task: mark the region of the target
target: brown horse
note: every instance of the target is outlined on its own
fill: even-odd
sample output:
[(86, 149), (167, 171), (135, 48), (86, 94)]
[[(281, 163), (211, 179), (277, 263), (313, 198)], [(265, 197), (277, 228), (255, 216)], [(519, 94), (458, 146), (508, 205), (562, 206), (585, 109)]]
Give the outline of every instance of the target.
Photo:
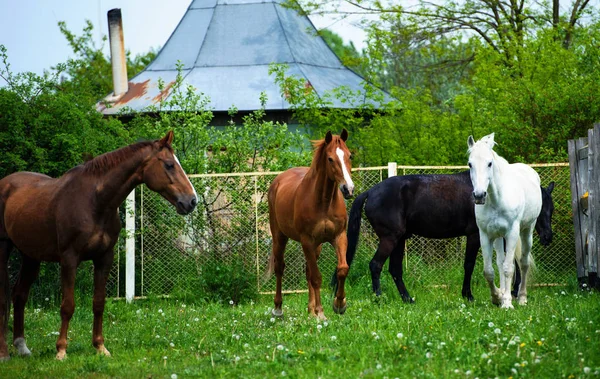
[(276, 294), (274, 300), (275, 307), (272, 312), (274, 316), (282, 316), (282, 277), (285, 266), (283, 256), (286, 244), (289, 238), (301, 243), (306, 261), (306, 275), (309, 291), (308, 312), (320, 319), (325, 319), (321, 302), (320, 291), (322, 280), (317, 264), (323, 242), (329, 242), (335, 248), (337, 259), (337, 275), (339, 284), (332, 307), (336, 313), (344, 313), (346, 306), (344, 283), (349, 269), (346, 260), (347, 238), (346, 234), (347, 214), (344, 199), (352, 196), (354, 187), (350, 174), (350, 153), (345, 143), (349, 134), (344, 128), (340, 136), (335, 136), (328, 132), (324, 140), (312, 141), (315, 149), (311, 167), (301, 167), (289, 169), (276, 177), (270, 186), (268, 194), (270, 227), (273, 241), (269, 271), (275, 271), (277, 281)]
[(7, 268), (9, 254), (14, 246), (22, 253), (22, 266), (12, 294), (14, 309), (13, 343), (20, 355), (30, 355), (24, 336), (24, 309), (32, 283), (38, 276), (41, 261), (51, 261), (60, 263), (62, 296), (60, 333), (56, 344), (57, 352), (56, 358), (62, 361), (66, 356), (68, 324), (74, 312), (74, 285), (76, 270), (81, 261), (92, 260), (94, 264), (93, 329), (92, 344), (101, 355), (110, 355), (104, 344), (102, 325), (106, 291), (106, 281), (113, 262), (113, 248), (118, 238), (121, 225), (118, 213), (118, 207), (136, 186), (144, 182), (149, 189), (158, 193), (175, 206), (179, 214), (188, 214), (195, 208), (197, 201), (196, 193), (174, 154), (171, 145), (174, 134), (171, 130), (163, 139), (152, 141), (140, 142), (100, 156), (70, 170), (57, 179), (36, 173), (20, 172), (9, 175), (0, 181), (0, 360), (8, 360), (9, 356), (6, 338), (10, 306), (8, 297), (9, 283)]

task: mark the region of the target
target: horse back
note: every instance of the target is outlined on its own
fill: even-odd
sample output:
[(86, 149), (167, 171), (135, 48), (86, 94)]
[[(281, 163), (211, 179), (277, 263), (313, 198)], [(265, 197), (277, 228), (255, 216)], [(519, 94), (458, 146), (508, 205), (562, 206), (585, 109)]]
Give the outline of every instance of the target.
[(477, 233), (472, 196), (473, 189), (468, 171), (455, 174), (409, 175), (388, 178), (371, 189), (365, 210), (368, 219), (377, 233), (390, 234), (403, 234), (409, 238), (412, 234), (428, 238), (450, 238)]
[[(40, 261), (60, 261), (62, 252), (69, 248), (78, 253), (85, 250), (90, 252), (89, 243), (99, 236), (102, 245), (100, 250), (117, 240), (120, 223), (115, 213), (107, 223), (98, 223), (93, 212), (93, 183), (89, 185), (77, 175), (78, 170), (72, 170), (57, 179), (36, 173), (24, 172), (14, 173), (0, 180), (0, 215), (1, 219), (0, 238), (9, 238), (21, 253)], [(111, 231), (106, 233), (107, 227)], [(116, 220), (118, 226), (114, 225)]]
[(535, 222), (541, 211), (543, 203), (541, 188), (541, 182), (538, 173), (531, 167), (522, 163), (515, 163), (510, 165), (514, 178), (511, 183), (518, 186), (522, 191), (524, 204), (523, 217), (523, 221), (527, 223)]

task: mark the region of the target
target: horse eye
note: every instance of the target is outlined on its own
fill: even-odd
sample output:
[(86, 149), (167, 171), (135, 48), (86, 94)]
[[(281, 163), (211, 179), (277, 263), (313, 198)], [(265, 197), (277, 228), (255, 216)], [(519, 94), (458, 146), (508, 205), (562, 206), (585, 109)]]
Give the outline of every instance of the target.
[(492, 167), (492, 162), (489, 162), (488, 165), (488, 167)]
[(329, 157), (328, 158), (329, 162), (333, 162), (333, 158)]
[(470, 161), (468, 164), (469, 169), (470, 168), (472, 168), (472, 165)]
[(173, 162), (167, 162), (169, 161), (165, 162), (164, 161), (164, 165), (167, 170), (173, 170), (175, 166)]

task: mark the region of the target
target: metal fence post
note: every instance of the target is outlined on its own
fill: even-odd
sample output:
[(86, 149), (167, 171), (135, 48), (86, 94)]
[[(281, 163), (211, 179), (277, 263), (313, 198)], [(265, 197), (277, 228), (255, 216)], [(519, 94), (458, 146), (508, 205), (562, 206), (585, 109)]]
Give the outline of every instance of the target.
[(125, 220), (127, 236), (126, 237), (126, 265), (125, 292), (126, 302), (131, 303), (134, 297), (135, 289), (135, 188), (127, 197), (126, 201)]
[(388, 162), (388, 177), (397, 176), (397, 163), (395, 162)]

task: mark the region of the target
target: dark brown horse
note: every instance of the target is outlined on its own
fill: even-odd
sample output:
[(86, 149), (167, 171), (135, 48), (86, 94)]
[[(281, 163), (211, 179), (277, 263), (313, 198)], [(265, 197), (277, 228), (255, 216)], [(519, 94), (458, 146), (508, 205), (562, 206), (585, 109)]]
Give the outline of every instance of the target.
[(323, 243), (328, 242), (335, 248), (337, 259), (337, 278), (339, 283), (333, 304), (334, 312), (342, 314), (346, 308), (344, 284), (348, 271), (346, 260), (347, 238), (346, 234), (347, 214), (344, 199), (352, 196), (354, 187), (350, 174), (350, 152), (345, 143), (349, 133), (344, 129), (339, 137), (328, 132), (324, 140), (312, 141), (315, 149), (311, 167), (301, 167), (289, 169), (276, 177), (270, 186), (268, 194), (270, 225), (273, 241), (269, 272), (275, 271), (277, 282), (274, 304), (273, 315), (282, 316), (282, 278), (285, 264), (283, 254), (289, 238), (301, 243), (306, 261), (306, 275), (309, 291), (308, 312), (320, 319), (325, 319), (321, 302), (320, 291), (322, 280), (317, 264)]
[(56, 346), (57, 352), (56, 358), (62, 361), (66, 356), (68, 324), (74, 312), (74, 289), (76, 269), (81, 261), (92, 260), (94, 264), (93, 329), (92, 344), (101, 355), (110, 355), (104, 344), (102, 325), (106, 291), (106, 281), (113, 262), (113, 249), (121, 229), (118, 208), (132, 190), (141, 183), (162, 196), (175, 206), (179, 214), (188, 214), (195, 208), (197, 200), (195, 191), (173, 152), (172, 146), (173, 132), (169, 133), (160, 140), (137, 143), (100, 156), (70, 170), (57, 180), (38, 173), (24, 172), (13, 173), (0, 181), (0, 360), (8, 360), (9, 356), (6, 338), (10, 305), (8, 298), (9, 279), (7, 269), (9, 253), (15, 246), (22, 254), (22, 266), (12, 294), (14, 309), (13, 343), (20, 355), (30, 355), (24, 336), (24, 309), (31, 285), (38, 275), (41, 261), (59, 262), (61, 269), (61, 283), (62, 293), (61, 316), (62, 322)]

